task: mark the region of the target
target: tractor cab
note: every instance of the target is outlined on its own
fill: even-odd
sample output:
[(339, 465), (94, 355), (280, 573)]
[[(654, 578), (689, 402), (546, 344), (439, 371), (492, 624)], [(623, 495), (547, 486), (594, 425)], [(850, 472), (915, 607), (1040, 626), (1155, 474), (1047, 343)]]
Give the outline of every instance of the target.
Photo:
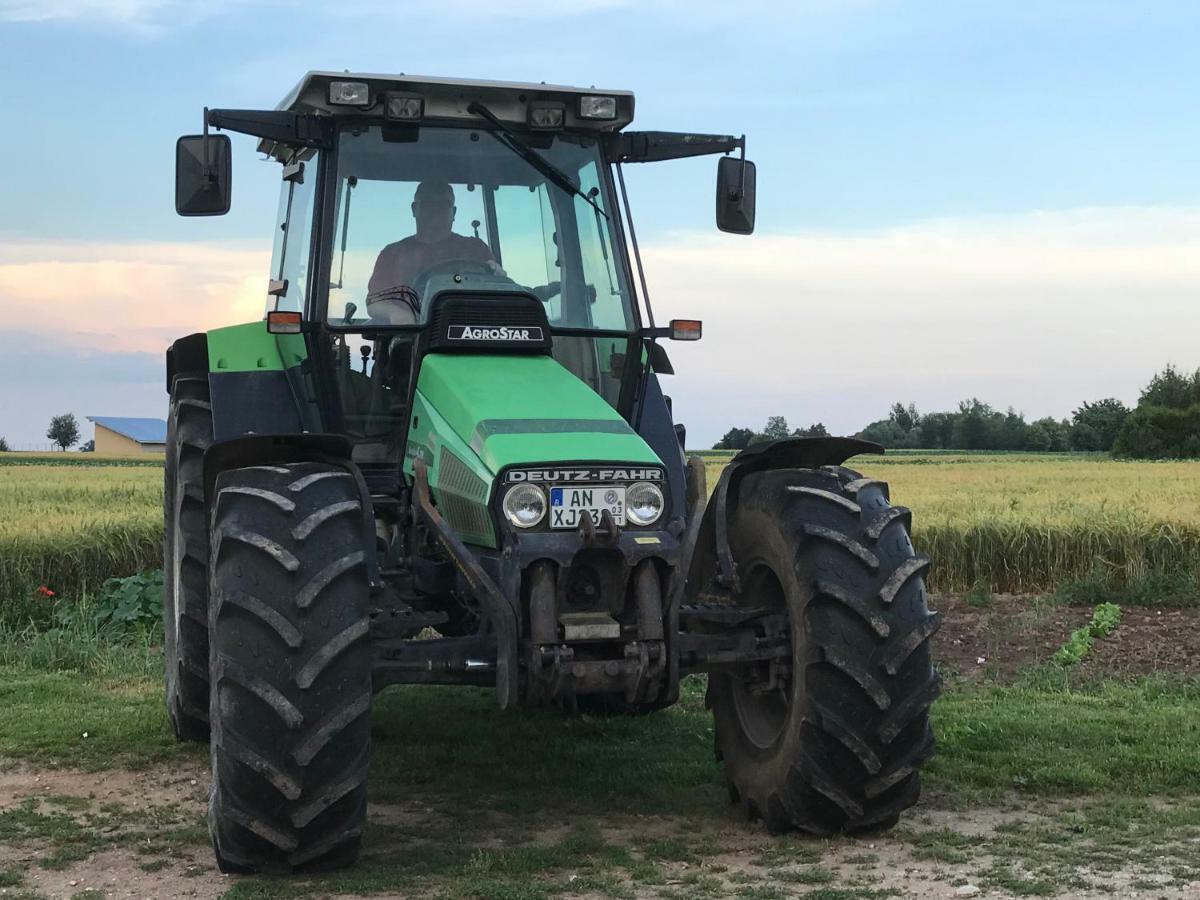
[[(532, 296), (544, 317), (549, 356), (590, 388), (624, 421), (636, 424), (655, 367), (668, 368), (662, 348), (646, 349), (669, 332), (656, 331), (648, 297), (635, 291), (636, 242), (623, 195), (622, 163), (739, 151), (742, 157), (722, 159), (717, 195), (718, 226), (747, 233), (754, 225), (754, 167), (744, 159), (744, 139), (731, 136), (622, 131), (633, 121), (634, 97), (628, 92), (526, 84), (312, 72), (273, 111), (207, 110), (204, 135), (180, 138), (176, 206), (185, 215), (216, 215), (228, 209), (230, 171), (228, 138), (208, 133), (210, 127), (260, 136), (259, 150), (281, 163), (282, 180), (266, 309), (269, 330), (304, 334), (319, 401), (309, 406), (311, 430), (345, 434), (355, 445), (355, 460), (378, 468), (394, 462), (404, 454), (420, 355), (441, 295), (472, 296), (483, 311), (490, 301)], [(467, 337), (459, 347), (505, 352), (504, 340)], [(676, 330), (686, 338), (700, 337), (698, 326)], [(483, 328), (504, 326), (483, 314)]]

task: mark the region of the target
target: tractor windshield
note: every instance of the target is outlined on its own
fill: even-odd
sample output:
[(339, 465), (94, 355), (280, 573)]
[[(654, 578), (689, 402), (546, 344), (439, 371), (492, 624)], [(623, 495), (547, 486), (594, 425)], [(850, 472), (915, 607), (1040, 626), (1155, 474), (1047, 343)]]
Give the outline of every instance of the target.
[(584, 197), (567, 192), (482, 129), (382, 126), (344, 130), (339, 138), (335, 229), (328, 315), (332, 326), (353, 329), (424, 323), (430, 300), (439, 290), (468, 284), (473, 291), (510, 292), (519, 287), (543, 300), (552, 328), (630, 332), (634, 322), (624, 270), (615, 251), (616, 238), (602, 181), (600, 151), (594, 138), (561, 134), (544, 137), (537, 152), (577, 182)]

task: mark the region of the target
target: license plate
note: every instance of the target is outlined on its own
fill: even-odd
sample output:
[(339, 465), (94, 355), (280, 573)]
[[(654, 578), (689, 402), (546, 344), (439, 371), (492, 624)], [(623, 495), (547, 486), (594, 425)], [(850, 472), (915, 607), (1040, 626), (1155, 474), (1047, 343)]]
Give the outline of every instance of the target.
[(602, 510), (608, 510), (617, 525), (625, 525), (625, 487), (553, 487), (550, 492), (550, 524), (552, 528), (577, 528), (583, 516), (590, 516), (594, 525), (600, 526)]

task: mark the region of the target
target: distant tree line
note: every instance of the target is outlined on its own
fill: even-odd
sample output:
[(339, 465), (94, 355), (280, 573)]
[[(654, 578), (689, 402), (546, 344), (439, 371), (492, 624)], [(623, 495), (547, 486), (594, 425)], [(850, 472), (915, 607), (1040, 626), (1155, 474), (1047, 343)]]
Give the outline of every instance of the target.
[(771, 416), (761, 431), (738, 427), (732, 428), (717, 442), (713, 445), (714, 449), (742, 450), (753, 444), (789, 437), (817, 437), (830, 436), (823, 423), (818, 422), (806, 428), (790, 429), (784, 416)]
[(959, 403), (956, 411), (920, 413), (913, 404), (894, 403), (888, 418), (869, 423), (857, 436), (890, 448), (1029, 451), (1034, 452), (1092, 451), (1111, 451), (1124, 421), (1131, 412), (1121, 401), (1113, 398), (1083, 403), (1069, 419), (1042, 418), (1031, 422), (1026, 421), (1023, 414), (1010, 407), (1002, 412), (974, 397)]
[[(1081, 404), (1068, 420), (1046, 417), (1027, 423), (1023, 414), (1010, 407), (1002, 412), (975, 398), (961, 401), (955, 411), (922, 413), (913, 404), (893, 403), (887, 417), (870, 423), (855, 436), (892, 449), (1001, 450), (1038, 452), (1107, 451), (1119, 456), (1135, 458), (1200, 458), (1200, 368), (1188, 376), (1170, 365), (1155, 375), (1140, 395), (1137, 406), (1131, 410), (1114, 397)], [(828, 436), (827, 428), (820, 422), (806, 428), (790, 429), (784, 416), (771, 416), (761, 431), (739, 427), (731, 428), (713, 448), (740, 450), (755, 443), (793, 436)]]

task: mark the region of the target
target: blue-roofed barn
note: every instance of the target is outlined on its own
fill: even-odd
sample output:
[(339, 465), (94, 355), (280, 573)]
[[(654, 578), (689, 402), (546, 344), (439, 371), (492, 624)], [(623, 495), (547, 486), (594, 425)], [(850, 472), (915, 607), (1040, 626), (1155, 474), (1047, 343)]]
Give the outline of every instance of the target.
[(87, 416), (88, 420), (95, 424), (95, 452), (99, 454), (118, 455), (133, 455), (145, 453), (164, 453), (165, 447), (167, 424), (165, 420), (156, 418), (111, 417), (104, 416)]

